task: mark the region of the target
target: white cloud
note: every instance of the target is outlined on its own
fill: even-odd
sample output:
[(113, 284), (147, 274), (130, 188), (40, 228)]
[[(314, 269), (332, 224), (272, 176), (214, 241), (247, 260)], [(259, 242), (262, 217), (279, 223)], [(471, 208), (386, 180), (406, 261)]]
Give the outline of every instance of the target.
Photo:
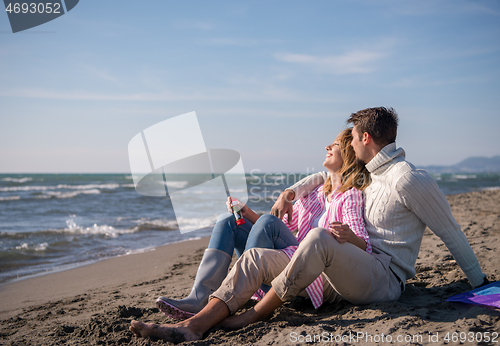
[(238, 16), (245, 15), (248, 13), (249, 9), (249, 5), (245, 4), (237, 3), (232, 3), (225, 8), (225, 13), (232, 16)]
[[(238, 116), (250, 118), (259, 117), (266, 119), (287, 118), (294, 118), (302, 120), (305, 116), (309, 119), (314, 118), (327, 118), (331, 119), (336, 118), (345, 121), (347, 113), (335, 110), (317, 110), (313, 111), (307, 110), (281, 110), (262, 108), (264, 109), (254, 108), (204, 108), (204, 115), (209, 116)], [(338, 102), (334, 100), (332, 103)]]
[(214, 29), (214, 25), (212, 23), (204, 21), (198, 21), (185, 19), (183, 20), (179, 20), (175, 22), (174, 26), (178, 29), (184, 30), (188, 29), (192, 29), (206, 31)]
[(81, 90), (69, 90), (71, 91), (42, 88), (0, 88), (0, 96), (7, 97), (70, 100), (107, 101), (198, 101), (206, 100), (257, 101), (300, 101), (323, 102), (332, 102), (331, 96), (313, 96), (305, 95), (297, 91), (283, 87), (279, 87), (270, 85), (264, 86), (258, 84), (242, 89), (235, 89), (231, 87), (213, 88), (202, 88), (198, 91), (193, 90), (177, 91), (173, 92), (165, 89), (153, 92), (108, 93), (95, 91)]
[(242, 38), (220, 37), (214, 37), (212, 38), (208, 38), (196, 41), (196, 43), (204, 45), (215, 46), (224, 46), (247, 47), (252, 47), (262, 45), (271, 45), (289, 42), (290, 41), (278, 39), (264, 39)]
[[(454, 14), (472, 14), (500, 16), (500, 11), (494, 8), (495, 2), (493, 1), (482, 3), (475, 2), (467, 0), (446, 0), (442, 1), (428, 0), (421, 0), (417, 2), (403, 2), (395, 0), (391, 0), (386, 2), (386, 3), (394, 13), (402, 15), (418, 16), (422, 16), (443, 14), (447, 15)], [(392, 6), (396, 4), (398, 6)], [(488, 6), (490, 4), (493, 6)]]
[(104, 68), (99, 68), (93, 65), (85, 64), (81, 64), (81, 68), (85, 70), (85, 74), (90, 78), (94, 78), (98, 80), (104, 81), (113, 82), (117, 84), (121, 84), (117, 78)]
[(377, 70), (376, 63), (386, 56), (384, 54), (376, 51), (360, 50), (354, 50), (338, 55), (328, 55), (326, 56), (288, 53), (275, 54), (275, 58), (280, 61), (291, 63), (300, 64), (312, 68), (318, 72), (340, 75), (347, 74), (364, 74), (373, 72)]

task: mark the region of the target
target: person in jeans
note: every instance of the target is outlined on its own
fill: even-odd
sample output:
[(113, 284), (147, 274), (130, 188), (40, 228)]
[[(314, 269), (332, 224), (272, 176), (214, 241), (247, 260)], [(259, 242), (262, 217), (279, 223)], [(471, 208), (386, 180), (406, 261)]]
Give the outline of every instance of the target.
[[(330, 179), (299, 201), (293, 209), (293, 223), (288, 222), (288, 216), (282, 221), (275, 216), (268, 214), (259, 216), (244, 204), (241, 210), (246, 223), (237, 226), (234, 216), (229, 212), (220, 216), (213, 230), (208, 247), (199, 266), (193, 287), (188, 297), (178, 300), (162, 296), (157, 299), (156, 305), (165, 314), (177, 319), (185, 319), (193, 316), (201, 310), (208, 302), (209, 295), (218, 289), (227, 274), (233, 251), (240, 257), (244, 250), (255, 248), (282, 249), (290, 259), (299, 243), (311, 229), (318, 226), (330, 228), (330, 221), (343, 221), (331, 224), (332, 232), (338, 233), (341, 240), (351, 241), (371, 253), (371, 249), (363, 220), (363, 199), (361, 189), (367, 186), (368, 174), (365, 168), (355, 162), (355, 155), (350, 143), (352, 139), (351, 129), (346, 129), (339, 134), (334, 143), (326, 147), (327, 156), (323, 164), (330, 172)], [(320, 275), (306, 291), (316, 308), (323, 302), (323, 280)], [(270, 287), (262, 284), (262, 288), (254, 290), (256, 300), (260, 300)], [(292, 234), (297, 231), (297, 238)]]
[[(325, 296), (347, 300), (355, 304), (366, 304), (374, 302), (397, 300), (404, 289), (406, 279), (415, 275), (415, 264), (426, 225), (442, 239), (474, 288), (488, 283), (475, 255), (465, 236), (451, 214), (451, 208), (434, 180), (425, 172), (417, 169), (405, 159), (404, 150), (395, 146), (398, 118), (394, 110), (381, 107), (365, 109), (351, 115), (347, 122), (354, 124), (352, 143), (357, 159), (366, 165), (372, 181), (365, 191), (365, 207), (364, 216), (373, 251), (371, 255), (350, 243), (339, 243), (327, 229), (318, 227), (310, 231), (298, 247), (291, 261), (281, 255), (281, 251), (266, 249), (252, 249), (244, 253), (217, 291), (213, 293), (207, 306), (194, 317), (174, 325), (156, 325), (132, 321), (130, 330), (140, 336), (155, 336), (170, 341), (198, 340), (213, 326), (220, 323), (230, 327), (238, 328), (263, 319), (278, 307), (295, 296), (314, 281), (318, 274), (324, 273), (330, 291), (324, 290)], [(279, 215), (290, 208), (291, 198), (299, 198), (323, 181), (325, 175), (317, 174), (300, 182), (284, 193), (273, 208), (273, 212)], [(261, 301), (241, 315), (231, 316), (241, 305), (261, 280), (271, 281), (272, 287)]]
[(190, 294), (185, 298), (178, 300), (162, 296), (157, 299), (156, 306), (166, 315), (178, 319), (185, 319), (193, 316), (201, 310), (208, 303), (209, 295), (215, 291), (226, 277), (232, 257), (234, 251), (239, 258), (245, 250), (257, 247), (261, 248), (282, 249), (299, 244), (298, 241), (286, 225), (276, 217), (270, 214), (259, 216), (247, 207), (243, 211), (245, 223), (237, 226), (233, 213), (224, 213), (218, 219), (215, 225), (207, 248), (199, 265), (194, 283)]

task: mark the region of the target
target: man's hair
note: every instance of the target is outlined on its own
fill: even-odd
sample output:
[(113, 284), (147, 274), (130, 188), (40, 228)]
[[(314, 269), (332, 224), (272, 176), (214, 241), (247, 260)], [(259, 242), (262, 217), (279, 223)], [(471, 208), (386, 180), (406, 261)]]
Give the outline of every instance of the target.
[(363, 133), (367, 132), (374, 140), (375, 143), (379, 145), (386, 145), (396, 141), (398, 122), (398, 116), (396, 112), (393, 108), (377, 107), (375, 108), (369, 108), (353, 113), (347, 121), (348, 124), (353, 124), (356, 128), (361, 140)]

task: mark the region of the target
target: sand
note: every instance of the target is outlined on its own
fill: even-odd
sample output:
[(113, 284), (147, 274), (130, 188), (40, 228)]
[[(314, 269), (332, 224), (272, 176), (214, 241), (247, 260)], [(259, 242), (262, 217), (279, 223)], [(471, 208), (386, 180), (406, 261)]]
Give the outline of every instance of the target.
[[(189, 294), (198, 265), (209, 239), (202, 239), (157, 248), (150, 252), (119, 257), (82, 267), (0, 285), (0, 345), (166, 345), (160, 340), (135, 338), (128, 330), (131, 319), (159, 323), (175, 322), (158, 312), (154, 303), (159, 294), (179, 299)], [(335, 305), (325, 304), (315, 311), (309, 301), (299, 300), (286, 304), (267, 319), (236, 331), (227, 331), (217, 327), (210, 330), (202, 341), (183, 344), (210, 345), (274, 345), (303, 344), (307, 342), (373, 345), (377, 344), (422, 345), (460, 344), (461, 337), (465, 344), (477, 345), (477, 338), (495, 337), (500, 330), (500, 309), (456, 303), (444, 302), (447, 297), (472, 289), (464, 275), (440, 239), (427, 230), (424, 237), (417, 265), (417, 276), (408, 281), (406, 290), (398, 301), (355, 306), (347, 302)], [(484, 271), (492, 281), (500, 279), (500, 190), (494, 190), (448, 196), (454, 215), (470, 242)], [(481, 344), (500, 344), (499, 335), (495, 341)]]

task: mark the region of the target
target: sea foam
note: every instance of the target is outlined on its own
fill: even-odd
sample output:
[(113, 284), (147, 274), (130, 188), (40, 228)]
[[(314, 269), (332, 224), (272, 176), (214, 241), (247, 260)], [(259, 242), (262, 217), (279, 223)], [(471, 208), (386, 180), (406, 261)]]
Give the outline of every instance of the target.
[(24, 183), (30, 181), (32, 181), (32, 178), (28, 177), (20, 178), (14, 178), (6, 177), (8, 178), (4, 178), (0, 181), (12, 182), (17, 183)]

